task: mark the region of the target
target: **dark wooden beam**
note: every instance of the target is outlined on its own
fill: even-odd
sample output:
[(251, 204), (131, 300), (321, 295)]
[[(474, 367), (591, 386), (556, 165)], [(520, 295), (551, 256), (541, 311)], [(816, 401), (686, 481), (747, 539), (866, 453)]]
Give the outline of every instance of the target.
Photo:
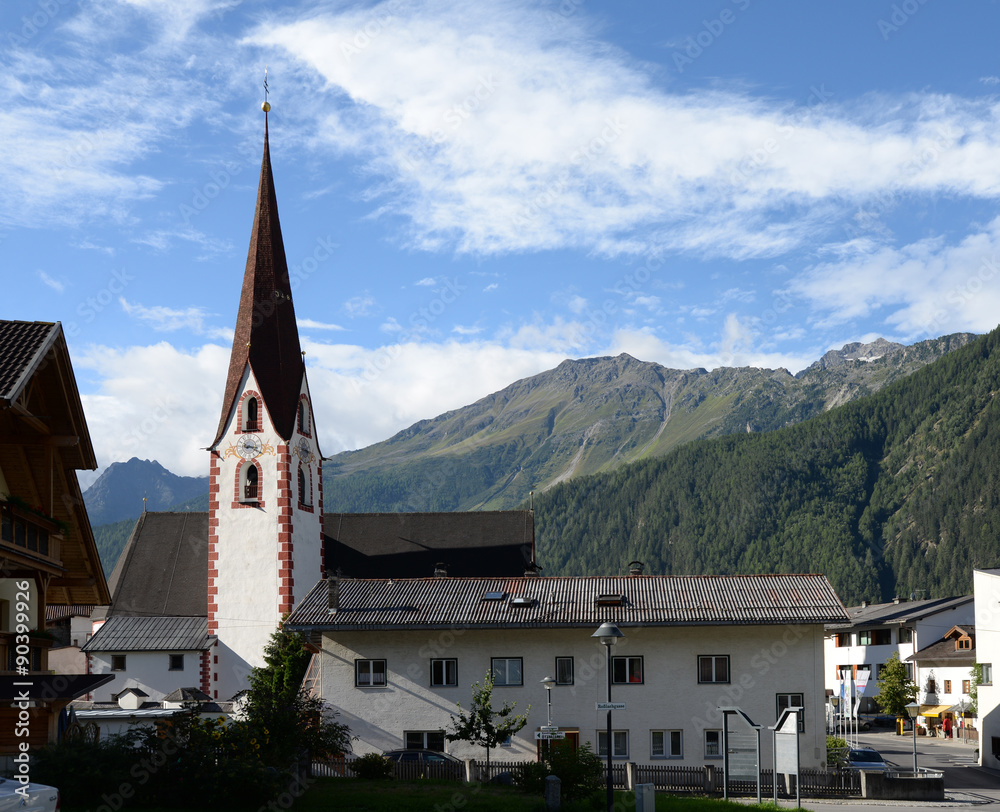
[(74, 447), (79, 445), (80, 440), (79, 436), (71, 435), (42, 435), (31, 437), (14, 434), (0, 434), (0, 446), (58, 447)]

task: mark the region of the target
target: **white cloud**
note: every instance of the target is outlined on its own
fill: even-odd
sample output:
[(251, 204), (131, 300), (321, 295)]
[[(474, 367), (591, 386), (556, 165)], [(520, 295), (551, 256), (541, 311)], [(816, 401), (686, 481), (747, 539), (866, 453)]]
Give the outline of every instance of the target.
[(490, 293), (498, 289), (499, 285), (496, 283), (492, 283), (488, 285), (483, 289), (483, 293)]
[(432, 286), (436, 284), (437, 280), (433, 277), (427, 277), (420, 280), (415, 283), (418, 286)]
[(996, 327), (1000, 310), (1000, 217), (955, 243), (947, 243), (941, 238), (929, 238), (897, 248), (859, 245), (835, 262), (814, 265), (792, 282), (789, 290), (807, 298), (816, 313), (815, 324), (822, 328), (848, 324), (857, 320), (877, 315), (898, 340), (908, 341), (958, 331), (986, 332)]
[(45, 285), (59, 293), (65, 292), (65, 283), (52, 277), (43, 270), (38, 270), (38, 276)]
[[(582, 246), (603, 254), (669, 250), (738, 258), (772, 256), (821, 239), (854, 208), (887, 193), (940, 193), (992, 197), (1000, 193), (1000, 178), (982, 167), (1000, 164), (1000, 133), (993, 124), (1000, 107), (993, 99), (966, 101), (947, 96), (869, 97), (844, 108), (827, 99), (808, 108), (760, 100), (740, 91), (676, 95), (657, 87), (645, 67), (595, 37), (581, 16), (566, 19), (556, 32), (544, 25), (545, 13), (532, 3), (495, 3), (485, 28), (480, 4), (439, 0), (421, 4), (383, 3), (368, 9), (310, 13), (308, 19), (267, 21), (247, 41), (262, 47), (282, 49), (328, 88), (317, 95), (321, 114), (350, 98), (356, 107), (340, 124), (366, 134), (364, 138), (318, 127), (316, 138), (336, 139), (335, 145), (364, 152), (371, 170), (389, 179), (373, 193), (382, 198), (380, 211), (403, 214), (411, 224), (410, 243), (416, 247), (486, 253)], [(372, 32), (362, 48), (351, 45), (368, 24)]]
[(190, 307), (183, 309), (176, 309), (163, 306), (146, 307), (138, 303), (131, 303), (123, 297), (119, 297), (119, 303), (126, 314), (143, 322), (154, 330), (161, 332), (171, 332), (183, 329), (188, 330), (197, 335), (204, 335), (214, 338), (232, 338), (233, 333), (231, 328), (221, 328), (206, 326), (206, 319), (214, 315), (199, 307)]
[(343, 308), (347, 315), (351, 318), (363, 317), (370, 315), (375, 304), (375, 298), (366, 292), (365, 294), (353, 297), (344, 303)]
[(573, 295), (568, 302), (567, 306), (570, 311), (578, 315), (584, 312), (588, 305), (587, 299), (579, 295)]
[(299, 318), (295, 321), (300, 329), (314, 329), (328, 331), (342, 331), (347, 329), (340, 325), (331, 323), (326, 323), (304, 318)]

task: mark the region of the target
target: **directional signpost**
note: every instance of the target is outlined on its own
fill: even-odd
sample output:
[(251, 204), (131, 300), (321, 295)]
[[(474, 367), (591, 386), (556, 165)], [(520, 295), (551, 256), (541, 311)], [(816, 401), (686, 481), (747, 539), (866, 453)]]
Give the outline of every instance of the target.
[(719, 707), (724, 716), (723, 739), (724, 763), (724, 799), (728, 800), (729, 780), (755, 781), (757, 789), (757, 804), (761, 803), (760, 758), (760, 725), (756, 725), (739, 707)]
[(621, 710), (626, 709), (626, 703), (622, 702), (599, 702), (595, 705), (597, 710)]

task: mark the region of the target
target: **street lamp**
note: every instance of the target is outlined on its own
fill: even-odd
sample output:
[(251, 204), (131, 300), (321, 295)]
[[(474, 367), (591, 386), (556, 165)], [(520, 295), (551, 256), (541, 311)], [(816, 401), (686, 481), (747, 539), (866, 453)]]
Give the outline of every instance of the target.
[(918, 773), (916, 742), (916, 721), (920, 705), (915, 701), (906, 704), (905, 708), (909, 717), (910, 716), (913, 735), (913, 771), (915, 778)]
[(607, 758), (607, 812), (613, 812), (613, 789), (612, 766), (612, 754), (613, 744), (611, 698), (612, 674), (612, 664), (611, 647), (615, 645), (618, 639), (626, 637), (615, 624), (607, 622), (602, 624), (592, 636), (599, 639), (606, 648), (606, 654), (608, 678), (607, 736), (606, 746)]
[(547, 691), (547, 727), (551, 729), (552, 723), (552, 689), (557, 684), (555, 679), (549, 676), (547, 676), (540, 681)]
[(832, 731), (835, 736), (839, 731), (839, 723), (837, 713), (840, 700), (839, 696), (830, 696), (830, 702), (832, 709)]

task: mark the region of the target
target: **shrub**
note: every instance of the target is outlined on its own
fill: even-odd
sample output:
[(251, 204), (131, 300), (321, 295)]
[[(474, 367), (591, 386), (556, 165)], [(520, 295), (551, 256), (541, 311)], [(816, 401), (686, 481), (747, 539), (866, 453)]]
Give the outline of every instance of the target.
[(391, 759), (376, 753), (368, 753), (358, 758), (349, 764), (351, 771), (361, 779), (384, 779), (393, 775), (396, 763)]
[(574, 750), (569, 747), (553, 747), (547, 761), (550, 774), (558, 776), (561, 780), (562, 796), (568, 800), (586, 798), (603, 788), (603, 769), (601, 760), (590, 748), (589, 744), (585, 744)]

